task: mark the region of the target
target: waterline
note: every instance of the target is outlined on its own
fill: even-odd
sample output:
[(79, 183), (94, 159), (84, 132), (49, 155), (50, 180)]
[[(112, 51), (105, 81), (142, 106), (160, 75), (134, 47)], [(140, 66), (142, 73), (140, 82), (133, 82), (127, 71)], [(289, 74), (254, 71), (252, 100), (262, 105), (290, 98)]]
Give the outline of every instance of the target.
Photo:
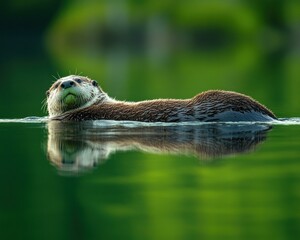
[[(103, 120), (85, 121), (90, 122), (93, 126), (105, 128), (106, 127), (126, 127), (130, 128), (141, 127), (166, 126), (164, 127), (171, 126), (198, 126), (214, 124), (237, 125), (254, 125), (258, 124), (275, 125), (300, 125), (300, 118), (296, 117), (291, 118), (281, 118), (277, 120), (265, 122), (226, 122), (196, 122), (198, 121), (190, 122), (149, 122), (127, 121)], [(0, 123), (46, 123), (50, 121), (48, 116), (41, 117), (33, 116), (28, 117), (12, 119), (0, 119)]]

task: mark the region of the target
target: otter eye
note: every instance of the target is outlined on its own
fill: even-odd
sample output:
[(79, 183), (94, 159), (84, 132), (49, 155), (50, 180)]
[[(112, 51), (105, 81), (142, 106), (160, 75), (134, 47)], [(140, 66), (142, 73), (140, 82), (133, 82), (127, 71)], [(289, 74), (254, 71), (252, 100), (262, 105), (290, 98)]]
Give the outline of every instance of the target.
[(49, 89), (47, 92), (46, 90), (46, 96), (49, 97), (50, 93)]
[(73, 80), (80, 84), (82, 81), (80, 78), (76, 78)]
[(98, 86), (98, 84), (94, 79), (92, 82), (93, 87), (94, 86)]

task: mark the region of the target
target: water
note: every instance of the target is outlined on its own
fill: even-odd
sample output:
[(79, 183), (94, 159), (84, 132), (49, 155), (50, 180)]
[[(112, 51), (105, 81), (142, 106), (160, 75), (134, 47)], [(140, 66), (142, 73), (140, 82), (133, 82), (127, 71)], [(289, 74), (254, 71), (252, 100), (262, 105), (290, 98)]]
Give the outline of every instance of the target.
[(1, 163), (0, 176), (1, 236), (7, 239), (193, 239), (295, 239), (300, 236), (300, 118), (292, 118), (270, 123), (205, 123), (155, 124), (132, 122), (100, 121), (77, 123), (52, 122), (44, 118), (31, 117), (22, 119), (0, 119)]

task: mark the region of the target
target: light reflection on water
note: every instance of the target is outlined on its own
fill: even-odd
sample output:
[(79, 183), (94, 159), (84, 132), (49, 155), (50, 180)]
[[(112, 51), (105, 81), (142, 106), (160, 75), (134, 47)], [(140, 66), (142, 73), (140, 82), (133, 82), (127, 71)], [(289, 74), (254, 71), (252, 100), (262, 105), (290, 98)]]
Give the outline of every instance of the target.
[(62, 173), (75, 174), (86, 172), (94, 168), (108, 160), (112, 154), (122, 151), (137, 151), (160, 154), (180, 155), (184, 155), (196, 157), (201, 162), (207, 163), (227, 156), (245, 153), (255, 150), (258, 145), (267, 139), (267, 132), (271, 130), (273, 125), (300, 125), (300, 118), (288, 118), (270, 122), (232, 122), (228, 123), (194, 122), (172, 123), (151, 123), (128, 121), (121, 121), (101, 120), (81, 122), (67, 122), (51, 121), (46, 117), (29, 117), (21, 119), (1, 119), (0, 123), (45, 123), (48, 131), (48, 135), (46, 147), (47, 156), (51, 163)]
[(137, 151), (160, 154), (182, 155), (193, 156), (203, 162), (212, 162), (216, 159), (222, 158), (226, 156), (240, 154), (252, 151), (267, 138), (267, 132), (271, 130), (274, 125), (300, 125), (300, 118), (283, 118), (279, 120), (270, 122), (227, 122), (222, 123), (200, 122), (160, 123), (150, 123), (131, 121), (122, 121), (102, 120), (79, 122), (67, 122), (51, 121), (46, 117), (27, 117), (20, 119), (0, 119), (0, 123), (6, 123), (45, 124), (48, 131), (48, 135), (46, 147), (47, 156), (51, 163), (62, 173), (75, 174), (85, 172), (94, 168), (108, 160), (112, 154), (121, 151)]
[[(217, 123), (233, 125), (250, 125), (257, 124), (280, 125), (300, 125), (300, 118), (295, 117), (293, 118), (279, 118), (279, 120), (270, 121), (264, 122), (244, 122), (246, 121), (240, 122), (174, 122), (168, 122), (170, 123), (162, 122), (149, 122), (127, 121), (102, 120), (86, 121), (87, 122), (92, 122), (93, 125), (101, 128), (117, 126), (125, 126), (129, 128), (134, 127), (165, 126), (176, 126), (187, 125), (191, 126), (208, 125)], [(0, 123), (44, 123), (51, 122), (47, 116), (43, 117), (32, 116), (32, 117), (19, 118), (13, 119), (0, 119)]]

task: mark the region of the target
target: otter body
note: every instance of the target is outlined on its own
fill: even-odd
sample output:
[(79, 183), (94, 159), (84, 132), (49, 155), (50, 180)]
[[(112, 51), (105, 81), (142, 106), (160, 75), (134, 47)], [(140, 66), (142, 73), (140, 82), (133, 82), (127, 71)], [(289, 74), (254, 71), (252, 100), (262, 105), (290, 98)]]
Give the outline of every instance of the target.
[(229, 121), (237, 122), (240, 121), (270, 121), (276, 119), (276, 116), (267, 108), (250, 97), (239, 93), (228, 91), (212, 90), (201, 93), (190, 99), (181, 100), (175, 99), (161, 99), (136, 102), (130, 102), (118, 101), (111, 98), (98, 86), (97, 82), (85, 77), (71, 75), (57, 80), (47, 92), (47, 108), (51, 119), (75, 121), (104, 119), (111, 120), (122, 120), (152, 122), (177, 122), (200, 121), (212, 122)]

